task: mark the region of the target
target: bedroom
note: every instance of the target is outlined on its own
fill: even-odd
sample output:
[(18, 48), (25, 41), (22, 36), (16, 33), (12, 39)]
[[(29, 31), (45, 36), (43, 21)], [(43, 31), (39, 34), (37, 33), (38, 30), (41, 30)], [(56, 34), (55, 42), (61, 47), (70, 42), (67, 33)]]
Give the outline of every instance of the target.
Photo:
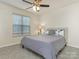
[[(78, 41), (79, 37), (78, 35), (79, 29), (78, 24), (79, 26), (78, 20), (79, 22), (78, 18), (79, 20), (79, 1), (77, 0), (59, 0), (61, 1), (55, 0), (47, 0), (41, 3), (49, 4), (51, 6), (48, 8), (41, 8), (39, 12), (39, 13), (34, 12), (32, 9), (29, 9), (28, 12), (25, 8), (29, 7), (30, 5), (21, 1), (22, 0), (15, 0), (17, 1), (11, 0), (8, 1), (4, 0), (0, 0), (0, 49), (1, 47), (0, 52), (1, 52), (0, 54), (0, 58), (2, 59), (6, 59), (4, 58), (9, 59), (9, 58), (12, 59), (21, 59), (19, 58), (23, 59), (23, 55), (24, 57), (24, 59), (34, 59), (32, 58), (36, 59), (40, 59), (41, 58), (35, 55), (30, 52), (30, 53), (27, 51), (23, 49), (21, 49), (23, 50), (19, 49), (19, 45), (18, 47), (17, 44), (20, 44), (22, 37), (23, 36), (17, 37), (15, 37), (13, 33), (13, 28), (12, 30), (13, 22), (12, 18), (13, 16), (11, 15), (17, 14), (26, 16), (30, 16), (30, 23), (31, 31), (31, 35), (35, 34), (35, 30), (36, 30), (39, 24), (44, 24), (44, 27), (47, 28), (67, 28), (66, 32), (67, 36), (66, 34), (67, 45), (71, 47), (73, 47), (75, 48), (72, 48), (73, 52), (72, 52), (70, 47), (69, 49), (68, 47), (69, 51), (65, 51), (67, 52), (71, 51), (69, 52), (73, 54), (70, 54), (70, 56), (68, 56), (69, 54), (68, 52), (66, 58), (63, 54), (63, 56), (61, 55), (60, 54), (61, 58), (62, 59), (62, 58), (65, 59), (76, 59), (76, 58), (78, 59), (79, 51), (79, 39)], [(21, 51), (21, 55), (19, 52), (18, 54), (19, 50)], [(71, 56), (74, 55), (75, 57), (72, 58)], [(16, 51), (17, 53), (17, 54), (14, 52), (11, 51)], [(12, 47), (7, 47), (7, 46), (11, 46)], [(34, 0), (30, 0), (31, 2)], [(16, 46), (13, 46), (14, 45)], [(24, 53), (25, 52), (27, 53)], [(12, 56), (13, 55), (15, 56)]]

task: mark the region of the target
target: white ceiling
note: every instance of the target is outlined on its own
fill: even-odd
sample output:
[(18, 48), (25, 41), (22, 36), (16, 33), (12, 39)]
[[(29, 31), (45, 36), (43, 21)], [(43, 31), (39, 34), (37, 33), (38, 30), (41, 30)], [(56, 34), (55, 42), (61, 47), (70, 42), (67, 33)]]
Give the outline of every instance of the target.
[[(51, 5), (50, 6), (50, 8), (40, 8), (44, 10), (43, 11), (53, 8), (53, 9), (58, 8), (64, 7), (73, 3), (78, 2), (79, 2), (79, 0), (44, 0), (40, 3), (47, 4)], [(21, 0), (0, 0), (1, 1), (2, 1), (9, 4), (17, 7), (23, 9), (25, 9), (31, 6), (30, 4), (26, 3)], [(26, 0), (32, 2), (34, 1), (32, 0)], [(32, 11), (32, 9), (29, 9), (29, 11)]]
[[(26, 3), (21, 0), (0, 0), (1, 1), (2, 1), (11, 5), (15, 6), (19, 8), (24, 9), (31, 6), (31, 5)], [(32, 0), (30, 0), (30, 1), (31, 1)]]

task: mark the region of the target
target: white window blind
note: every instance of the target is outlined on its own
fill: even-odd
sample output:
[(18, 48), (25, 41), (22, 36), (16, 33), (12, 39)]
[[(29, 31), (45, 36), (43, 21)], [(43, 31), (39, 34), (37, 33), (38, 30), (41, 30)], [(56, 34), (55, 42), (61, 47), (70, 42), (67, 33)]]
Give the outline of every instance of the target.
[(13, 15), (13, 33), (16, 34), (21, 34), (21, 35), (25, 34), (29, 34), (30, 32), (30, 18), (27, 16), (15, 15)]

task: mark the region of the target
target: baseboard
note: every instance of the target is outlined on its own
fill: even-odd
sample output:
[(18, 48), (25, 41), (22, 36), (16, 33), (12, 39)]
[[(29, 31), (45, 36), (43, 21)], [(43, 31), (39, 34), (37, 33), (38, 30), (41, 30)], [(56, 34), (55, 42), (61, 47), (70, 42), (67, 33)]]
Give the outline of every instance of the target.
[(72, 46), (70, 47), (78, 48), (79, 50), (79, 46), (68, 44), (66, 45), (68, 46)]
[[(1, 48), (11, 46), (16, 45), (21, 43), (19, 42), (15, 43), (13, 43), (1, 46), (0, 47)], [(69, 46), (76, 48), (79, 48), (79, 46), (68, 44), (66, 45)]]
[(19, 42), (17, 43), (13, 43), (1, 46), (0, 47), (1, 48), (11, 46), (16, 45), (21, 43)]

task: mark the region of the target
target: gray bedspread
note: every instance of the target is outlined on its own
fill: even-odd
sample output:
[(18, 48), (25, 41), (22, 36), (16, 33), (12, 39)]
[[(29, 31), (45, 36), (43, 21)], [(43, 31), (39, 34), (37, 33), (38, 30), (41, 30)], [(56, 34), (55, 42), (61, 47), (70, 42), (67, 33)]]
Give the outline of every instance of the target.
[(56, 59), (57, 52), (58, 53), (65, 45), (65, 43), (66, 45), (64, 37), (63, 37), (59, 35), (46, 36), (48, 35), (44, 36), (27, 36), (22, 39), (22, 46), (23, 44), (25, 48), (28, 48), (41, 55), (46, 59)]

